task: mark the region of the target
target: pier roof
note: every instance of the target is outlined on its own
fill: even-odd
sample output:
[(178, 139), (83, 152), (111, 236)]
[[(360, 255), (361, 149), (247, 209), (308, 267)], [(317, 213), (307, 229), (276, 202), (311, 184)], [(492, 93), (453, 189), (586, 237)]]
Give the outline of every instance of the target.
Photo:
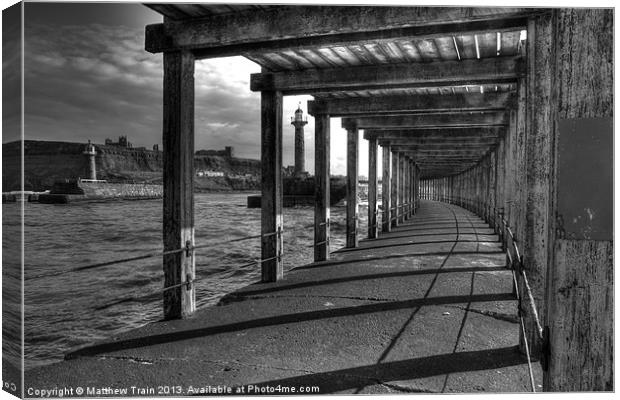
[[(480, 128), (491, 126), (490, 119), (471, 112), (505, 111), (514, 106), (510, 93), (517, 91), (517, 81), (525, 75), (524, 34), (528, 17), (545, 10), (529, 8), (336, 6), (286, 6), (187, 4), (145, 4), (164, 16), (164, 23), (146, 26), (146, 50), (154, 53), (173, 50), (190, 50), (197, 59), (236, 55), (243, 56), (262, 66), (262, 73), (251, 75), (251, 90), (256, 91), (275, 90), (287, 94), (311, 94), (315, 100), (309, 104), (309, 115), (328, 114), (334, 117), (368, 117), (384, 114), (400, 114), (402, 119), (391, 119), (387, 126), (357, 124), (360, 129), (397, 129), (399, 123), (431, 121), (433, 127), (450, 129), (455, 127)], [(450, 176), (471, 166), (471, 161), (457, 166), (452, 161), (432, 171), (420, 164), (422, 177), (432, 175)], [(450, 156), (451, 146), (437, 148), (436, 157)], [(496, 142), (486, 144), (480, 158), (495, 146)], [(506, 125), (506, 115), (495, 121), (501, 126)], [(383, 138), (380, 144), (390, 146), (391, 140)], [(401, 129), (416, 128), (406, 123)], [(405, 138), (393, 144), (404, 145)], [(421, 114), (415, 117), (405, 118), (408, 114)], [(439, 112), (444, 115), (422, 116)]]

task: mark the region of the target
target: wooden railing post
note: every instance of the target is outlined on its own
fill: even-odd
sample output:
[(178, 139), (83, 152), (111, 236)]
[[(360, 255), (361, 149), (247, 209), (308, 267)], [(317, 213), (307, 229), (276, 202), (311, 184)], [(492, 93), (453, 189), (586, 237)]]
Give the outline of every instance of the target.
[[(194, 67), (195, 61), (192, 53), (186, 51), (164, 52), (163, 113), (163, 181), (164, 185), (163, 212), (163, 237), (164, 251), (176, 250), (189, 247), (190, 251), (183, 251), (163, 256), (164, 280), (164, 287), (173, 287), (163, 293), (164, 319), (184, 318), (195, 312), (195, 289), (192, 283), (195, 276), (195, 257), (191, 248), (194, 244), (194, 211), (193, 188), (194, 162)], [(177, 286), (183, 283), (188, 285)]]
[(375, 238), (378, 236), (377, 191), (377, 154), (378, 146), (376, 138), (371, 138), (368, 140), (369, 154), (368, 189), (368, 238)]
[(330, 209), (330, 120), (329, 115), (321, 114), (315, 116), (315, 215), (314, 238), (314, 261), (326, 261), (329, 257), (329, 241), (330, 231), (329, 227)]
[(263, 236), (261, 242), (261, 257), (263, 261), (261, 265), (261, 274), (262, 282), (275, 282), (283, 277), (282, 248), (282, 226), (283, 222), (282, 215), (282, 92), (264, 91), (261, 94), (261, 186), (262, 190), (261, 199), (261, 232)]
[(392, 166), (391, 173), (392, 171), (391, 188), (391, 207), (393, 210), (392, 221), (391, 225), (394, 227), (398, 226), (399, 222), (400, 213), (399, 206), (399, 186), (400, 180), (399, 176), (400, 174), (399, 153), (395, 152), (392, 152)]
[(357, 127), (354, 121), (346, 118), (341, 121), (343, 126), (347, 131), (347, 187), (346, 236), (346, 248), (352, 248), (357, 247), (358, 243), (357, 235), (358, 213), (358, 204), (357, 200), (358, 186), (358, 148), (359, 136)]
[(391, 170), (391, 162), (392, 153), (389, 145), (382, 146), (383, 150), (382, 165), (383, 163), (382, 176), (382, 205), (383, 209), (382, 228), (382, 232), (390, 232), (391, 228), (391, 218), (392, 214), (391, 209), (391, 181), (392, 177)]

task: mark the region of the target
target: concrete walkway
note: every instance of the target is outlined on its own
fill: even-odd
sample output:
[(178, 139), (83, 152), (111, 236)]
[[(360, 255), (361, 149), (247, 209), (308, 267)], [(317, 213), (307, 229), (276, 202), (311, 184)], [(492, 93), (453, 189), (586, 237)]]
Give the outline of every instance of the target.
[[(200, 309), (192, 319), (154, 323), (70, 354), (71, 360), (29, 371), (26, 376), (26, 387), (46, 388), (61, 387), (126, 388), (132, 396), (131, 386), (156, 389), (160, 385), (180, 386), (181, 394), (195, 394), (188, 389), (209, 390), (219, 386), (237, 387), (252, 384), (260, 387), (308, 389), (318, 393), (503, 392), (530, 391), (527, 361), (515, 350), (518, 343), (517, 304), (513, 294), (511, 273), (504, 268), (505, 257), (492, 230), (475, 215), (454, 205), (423, 201), (417, 215), (378, 239), (362, 241), (359, 248), (335, 252), (331, 261), (301, 267), (289, 272), (280, 283), (251, 285), (224, 298), (219, 306)], [(537, 388), (541, 383), (540, 365), (534, 364)]]

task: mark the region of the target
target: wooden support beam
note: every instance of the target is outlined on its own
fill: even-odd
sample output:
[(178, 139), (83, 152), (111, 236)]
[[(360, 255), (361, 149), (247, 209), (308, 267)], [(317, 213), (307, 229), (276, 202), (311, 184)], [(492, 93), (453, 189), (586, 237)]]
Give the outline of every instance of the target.
[(407, 177), (407, 172), (405, 168), (406, 157), (402, 153), (398, 159), (398, 165), (399, 169), (398, 174), (399, 179), (398, 190), (398, 202), (399, 206), (398, 215), (398, 222), (402, 224), (405, 222), (405, 192), (407, 189), (406, 181)]
[(391, 142), (384, 142), (386, 143), (398, 151), (420, 154), (435, 155), (439, 156), (445, 154), (461, 154), (478, 155), (482, 156), (490, 150), (490, 146), (485, 145), (464, 147), (454, 146), (426, 146), (404, 145), (398, 145)]
[(411, 181), (412, 177), (411, 170), (411, 159), (408, 157), (406, 157), (405, 169), (406, 173), (405, 188), (405, 201), (407, 205), (405, 209), (406, 213), (405, 218), (408, 219), (411, 217), (411, 204), (412, 200), (411, 195)]
[(420, 169), (416, 162), (415, 167), (415, 189), (414, 193), (415, 199), (415, 207), (414, 214), (417, 214), (417, 209), (419, 206), (419, 202), (421, 193), (420, 186)]
[(492, 138), (490, 139), (476, 139), (466, 140), (444, 139), (445, 140), (437, 139), (436, 140), (430, 139), (424, 139), (420, 140), (412, 139), (380, 139), (378, 143), (389, 143), (396, 146), (407, 146), (425, 148), (434, 149), (439, 148), (464, 147), (462, 148), (481, 147), (489, 147), (497, 144), (500, 139)]
[(330, 226), (330, 117), (327, 115), (320, 115), (315, 117), (315, 215), (314, 238), (314, 260), (315, 262), (328, 260), (329, 256)]
[(391, 209), (391, 187), (392, 173), (391, 175), (392, 154), (389, 146), (382, 146), (383, 151), (382, 158), (382, 162), (383, 166), (382, 171), (382, 206), (383, 210), (382, 227), (382, 232), (391, 232), (391, 218), (392, 214)]
[[(164, 53), (163, 112), (163, 142), (164, 154), (163, 181), (164, 185), (163, 212), (163, 237), (164, 251), (171, 251), (195, 246), (194, 237), (194, 208), (193, 189), (194, 167), (194, 67), (195, 61), (193, 55), (188, 52)], [(164, 287), (173, 287), (163, 292), (164, 319), (186, 318), (195, 312), (195, 287), (192, 282), (195, 278), (195, 259), (193, 250), (189, 250), (163, 256), (164, 279)], [(183, 283), (187, 285), (174, 287)]]
[(262, 282), (274, 282), (280, 280), (283, 276), (282, 249), (283, 249), (282, 236), (283, 225), (282, 206), (283, 193), (282, 186), (282, 92), (261, 92), (261, 188), (262, 192), (261, 203), (262, 207), (261, 214), (261, 257), (264, 261), (261, 265), (261, 276)]
[(501, 137), (493, 136), (488, 136), (478, 137), (474, 136), (464, 137), (433, 137), (419, 138), (414, 136), (410, 137), (402, 136), (391, 136), (387, 135), (383, 136), (377, 135), (372, 137), (384, 142), (403, 143), (407, 143), (420, 145), (427, 144), (453, 144), (466, 143), (498, 143)]
[(385, 130), (402, 129), (425, 129), (439, 127), (445, 128), (466, 127), (468, 128), (495, 127), (507, 126), (508, 120), (506, 113), (502, 112), (477, 112), (479, 113), (453, 114), (425, 114), (400, 116), (360, 117), (355, 118), (359, 129)]
[(445, 61), (429, 63), (413, 63), (370, 65), (342, 68), (317, 69), (271, 73), (260, 73), (251, 75), (250, 89), (254, 91), (273, 90), (280, 90), (288, 94), (313, 94), (333, 91), (388, 88), (470, 85), (489, 83), (500, 83), (513, 82), (520, 77), (524, 76), (525, 61), (519, 57), (499, 57), (478, 60)]
[(346, 248), (352, 248), (357, 247), (358, 243), (357, 233), (358, 217), (358, 205), (357, 201), (358, 185), (358, 163), (359, 135), (357, 127), (355, 124), (344, 123), (347, 120), (343, 120), (343, 127), (347, 130), (347, 201), (346, 228)]
[(415, 96), (402, 95), (396, 96), (380, 96), (368, 98), (364, 97), (335, 99), (324, 99), (312, 101), (308, 101), (308, 111), (310, 115), (327, 113), (334, 117), (341, 117), (359, 115), (367, 116), (389, 114), (416, 113), (462, 112), (485, 111), (499, 111), (513, 106), (514, 97), (512, 93), (491, 92), (493, 93), (467, 93), (451, 95), (438, 94)]
[[(481, 157), (475, 156), (464, 156), (448, 157), (442, 156), (444, 157), (422, 156), (416, 156), (417, 158), (418, 164), (443, 163), (453, 162), (460, 163), (468, 163), (475, 162), (479, 161)], [(406, 152), (402, 154), (407, 154)]]
[(378, 237), (378, 218), (377, 195), (378, 178), (377, 173), (377, 158), (378, 144), (376, 139), (370, 139), (368, 145), (369, 151), (368, 192), (368, 238), (372, 239)]
[(230, 56), (250, 52), (261, 53), (299, 47), (320, 47), (357, 42), (379, 41), (396, 38), (416, 39), (451, 36), (465, 32), (475, 33), (520, 30), (525, 24), (524, 16), (540, 13), (540, 9), (512, 8), (485, 8), (397, 7), (339, 6), (335, 7), (315, 6), (282, 6), (259, 10), (209, 15), (193, 19), (189, 18), (168, 5), (156, 4), (145, 5), (167, 16), (165, 24), (155, 24), (146, 26), (145, 49), (152, 53), (181, 49), (193, 50), (198, 58)]
[(391, 199), (392, 219), (391, 224), (394, 228), (399, 225), (400, 211), (399, 205), (400, 205), (399, 189), (400, 177), (400, 166), (399, 153), (392, 151), (392, 165), (391, 170), (392, 174), (391, 185)]
[[(553, 51), (554, 24), (551, 13), (528, 21), (528, 77), (519, 82), (519, 91), (524, 91), (525, 101), (519, 96), (518, 111), (524, 110), (525, 143), (517, 140), (516, 147), (522, 150), (523, 169), (516, 167), (518, 173), (525, 178), (523, 183), (515, 182), (515, 191), (522, 194), (523, 204), (517, 204), (515, 208), (519, 216), (520, 228), (517, 232), (523, 248), (523, 264), (535, 297), (539, 299), (539, 313), (544, 316), (544, 291), (548, 260), (550, 192), (550, 178), (553, 136), (549, 133), (554, 129), (553, 114), (556, 106), (551, 99), (554, 91), (555, 67), (556, 60)], [(519, 348), (525, 354), (526, 341), (531, 352), (538, 355), (542, 348), (542, 342), (537, 337), (536, 314), (528, 307), (522, 312), (525, 328), (525, 336), (521, 332)], [(527, 296), (524, 279), (519, 277), (520, 296)]]
[[(614, 311), (617, 307), (614, 298), (614, 278), (617, 272), (614, 265), (613, 188), (614, 88), (614, 9), (559, 8), (553, 12), (551, 41), (555, 44), (551, 74), (553, 78), (552, 95), (548, 100), (552, 108), (549, 139), (553, 156), (551, 167), (551, 187), (548, 238), (550, 257), (546, 278), (546, 304), (544, 316), (549, 335), (548, 370), (543, 371), (543, 387), (545, 391), (579, 392), (618, 391), (614, 381), (618, 374), (614, 369), (614, 345)], [(585, 223), (581, 229), (570, 229), (571, 213), (582, 216)], [(577, 148), (581, 156), (574, 159), (570, 158), (570, 148)], [(546, 125), (543, 115), (537, 115), (539, 130)], [(575, 144), (581, 141), (593, 143), (589, 150)], [(590, 230), (597, 218), (604, 225)], [(597, 236), (582, 234), (589, 231), (599, 231)], [(570, 172), (578, 170), (579, 176)], [(579, 205), (587, 203), (587, 209)], [(579, 183), (591, 181), (590, 185)]]
[(480, 127), (470, 128), (466, 127), (450, 128), (443, 127), (426, 129), (387, 129), (375, 130), (367, 128), (364, 132), (364, 139), (368, 140), (371, 138), (404, 138), (431, 139), (472, 138), (488, 138), (503, 137), (506, 131), (506, 127), (496, 126), (494, 127)]

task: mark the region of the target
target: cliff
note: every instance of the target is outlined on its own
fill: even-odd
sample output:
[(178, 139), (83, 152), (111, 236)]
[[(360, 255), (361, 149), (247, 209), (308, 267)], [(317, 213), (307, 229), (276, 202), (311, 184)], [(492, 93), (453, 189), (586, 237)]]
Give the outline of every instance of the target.
[[(79, 143), (25, 140), (24, 147), (25, 190), (41, 191), (50, 189), (55, 181), (87, 177), (88, 159), (83, 153), (85, 144)], [(129, 182), (162, 183), (163, 152), (141, 149), (125, 148), (117, 146), (96, 145), (97, 154), (96, 158), (97, 178), (115, 182)], [(196, 171), (202, 170), (223, 173), (223, 176), (195, 176), (195, 191), (210, 190), (255, 190), (260, 187), (260, 162), (256, 160), (241, 159), (214, 155), (199, 155), (194, 158)], [(2, 191), (20, 190), (21, 142), (3, 143), (3, 164)]]

